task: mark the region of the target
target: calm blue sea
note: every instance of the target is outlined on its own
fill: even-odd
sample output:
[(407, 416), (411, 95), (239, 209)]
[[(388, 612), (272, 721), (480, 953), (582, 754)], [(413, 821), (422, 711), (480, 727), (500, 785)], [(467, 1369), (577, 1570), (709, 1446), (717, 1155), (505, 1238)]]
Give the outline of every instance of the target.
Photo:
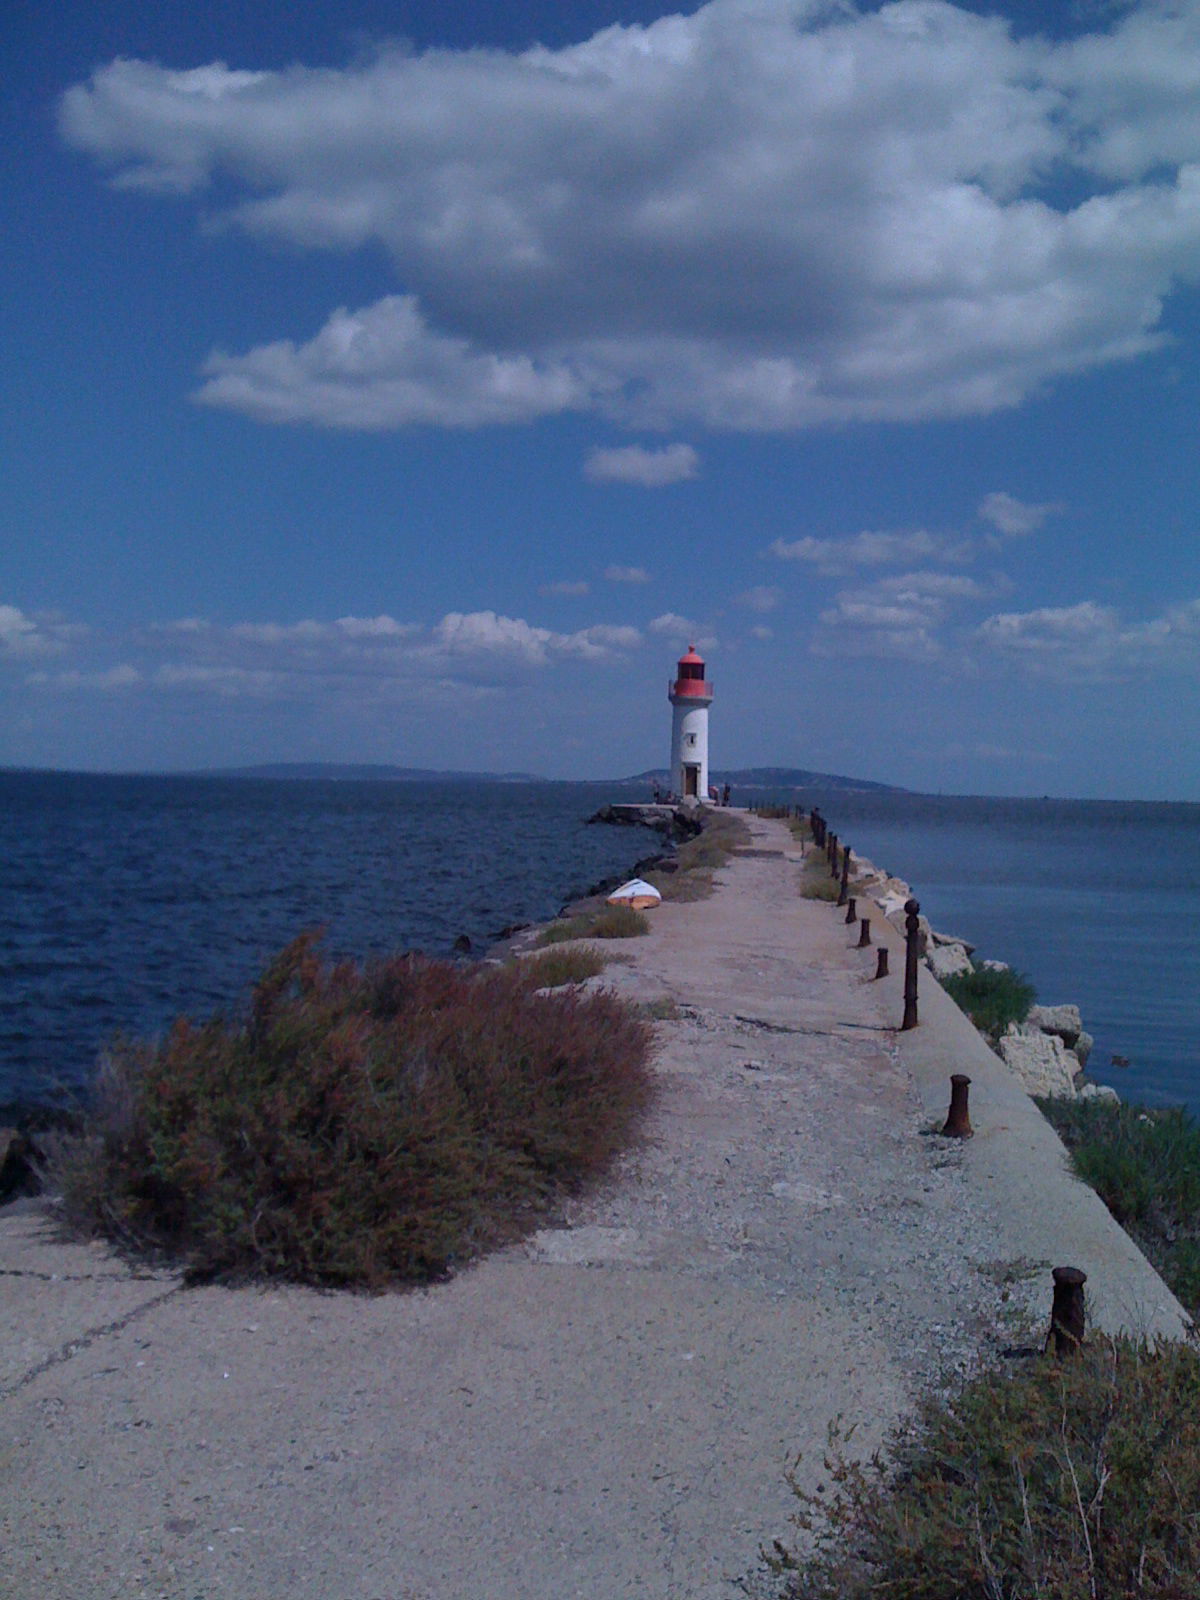
[(0, 1102), (46, 1098), (57, 1086), (86, 1084), (101, 1046), (118, 1032), (150, 1035), (182, 1013), (200, 1017), (235, 1007), (266, 959), (304, 928), (324, 927), (330, 953), (358, 957), (410, 947), (445, 955), (461, 933), (483, 947), (507, 925), (552, 917), (564, 902), (662, 846), (650, 830), (585, 825), (585, 819), (613, 795), (605, 786), (525, 783), (484, 785), (315, 780), (249, 780), (0, 773)]
[[(782, 798), (818, 805), (844, 843), (909, 883), (936, 930), (958, 934), (976, 946), (978, 956), (1007, 961), (1031, 979), (1044, 1003), (1075, 1002), (1096, 1042), (1088, 1075), (1114, 1086), (1123, 1097), (1152, 1104), (1183, 1103), (1200, 1114), (1200, 805), (807, 791)], [(1130, 1059), (1128, 1069), (1112, 1065), (1113, 1054)]]
[[(181, 1012), (196, 1016), (234, 1008), (266, 958), (304, 927), (324, 926), (331, 953), (359, 956), (402, 947), (446, 954), (462, 932), (479, 948), (507, 924), (545, 919), (567, 900), (657, 847), (652, 833), (583, 824), (613, 790), (605, 785), (522, 783), (493, 785), (93, 776), (0, 773), (0, 1102), (46, 1096), (57, 1086), (87, 1084), (99, 1048), (118, 1031), (152, 1034)], [(1097, 1041), (1093, 1074), (1130, 1098), (1187, 1103), (1199, 1112), (1200, 807), (809, 791), (780, 798), (817, 804), (850, 846), (909, 881), (934, 923), (1027, 973), (1046, 1002), (1076, 1001)], [(1129, 1070), (1110, 1066), (1113, 1053), (1131, 1058)]]

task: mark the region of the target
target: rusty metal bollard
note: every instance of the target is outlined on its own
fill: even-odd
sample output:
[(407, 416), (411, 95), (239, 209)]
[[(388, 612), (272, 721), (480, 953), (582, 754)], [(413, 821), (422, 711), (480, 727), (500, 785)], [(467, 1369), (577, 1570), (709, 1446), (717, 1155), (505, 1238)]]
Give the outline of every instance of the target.
[(843, 846), (840, 869), (839, 905), (847, 903), (851, 854), (850, 846)]
[(1052, 1272), (1054, 1287), (1050, 1329), (1046, 1341), (1047, 1349), (1053, 1338), (1056, 1355), (1061, 1356), (1072, 1353), (1083, 1346), (1085, 1331), (1085, 1299), (1083, 1286), (1087, 1280), (1087, 1273), (1076, 1267), (1055, 1267)]
[(872, 942), (871, 937), (871, 927), (869, 917), (863, 916), (860, 920), (860, 935), (857, 948), (862, 949), (870, 946)]
[(918, 1026), (918, 972), (920, 953), (919, 903), (914, 897), (905, 902), (906, 954), (904, 993), (904, 1009), (901, 1031), (906, 1031)]
[(969, 1138), (973, 1136), (973, 1129), (970, 1121), (968, 1098), (971, 1080), (969, 1076), (962, 1074), (952, 1074), (951, 1079), (951, 1098), (947, 1119), (941, 1131), (944, 1136), (960, 1138)]
[(877, 952), (877, 965), (875, 975), (875, 981), (889, 976), (889, 952), (887, 947), (880, 946)]
[(846, 908), (845, 923), (851, 925), (857, 921), (856, 901), (856, 897), (848, 897), (845, 901)]

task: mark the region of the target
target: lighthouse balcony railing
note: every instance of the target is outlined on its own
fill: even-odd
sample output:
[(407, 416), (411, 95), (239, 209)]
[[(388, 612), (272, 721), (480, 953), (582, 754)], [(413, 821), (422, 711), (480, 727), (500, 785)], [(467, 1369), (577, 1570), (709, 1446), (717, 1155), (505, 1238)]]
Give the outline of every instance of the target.
[(668, 690), (669, 696), (677, 696), (681, 698), (713, 698), (713, 685), (711, 680), (703, 679), (668, 679)]

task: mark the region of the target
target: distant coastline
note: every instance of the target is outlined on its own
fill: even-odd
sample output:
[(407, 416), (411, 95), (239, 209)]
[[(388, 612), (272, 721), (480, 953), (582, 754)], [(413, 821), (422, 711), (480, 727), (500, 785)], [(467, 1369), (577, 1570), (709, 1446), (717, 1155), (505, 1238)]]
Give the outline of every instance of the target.
[[(315, 762), (281, 762), (173, 771), (89, 771), (78, 769), (0, 767), (1, 774), (66, 777), (134, 777), (235, 780), (421, 782), (501, 784), (590, 782), (620, 788), (646, 789), (656, 783), (666, 788), (670, 779), (666, 768), (648, 770), (627, 776), (584, 780), (548, 778), (529, 772), (484, 772), (453, 769), (432, 769), (386, 764)], [(870, 780), (791, 767), (756, 767), (741, 769), (713, 769), (712, 783), (742, 790), (818, 789), (886, 793), (909, 793), (900, 787)]]

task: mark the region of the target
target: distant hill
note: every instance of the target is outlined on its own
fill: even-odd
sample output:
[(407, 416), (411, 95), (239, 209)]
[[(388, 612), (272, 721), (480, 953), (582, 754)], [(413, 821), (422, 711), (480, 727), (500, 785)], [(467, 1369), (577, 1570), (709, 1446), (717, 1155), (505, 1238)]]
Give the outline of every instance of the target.
[[(802, 769), (783, 767), (757, 767), (745, 769), (713, 769), (710, 773), (710, 782), (718, 787), (728, 783), (734, 790), (750, 788), (762, 790), (815, 789), (885, 792), (907, 792), (895, 786), (869, 780)], [(642, 788), (657, 783), (664, 788), (669, 784), (668, 769), (652, 769), (615, 782), (624, 785), (636, 785)]]
[(188, 775), (221, 778), (363, 780), (406, 782), (419, 781), (502, 783), (539, 781), (535, 775), (520, 772), (486, 773), (465, 771), (415, 768), (380, 764), (345, 764), (318, 762), (285, 762), (238, 767), (210, 769)]

